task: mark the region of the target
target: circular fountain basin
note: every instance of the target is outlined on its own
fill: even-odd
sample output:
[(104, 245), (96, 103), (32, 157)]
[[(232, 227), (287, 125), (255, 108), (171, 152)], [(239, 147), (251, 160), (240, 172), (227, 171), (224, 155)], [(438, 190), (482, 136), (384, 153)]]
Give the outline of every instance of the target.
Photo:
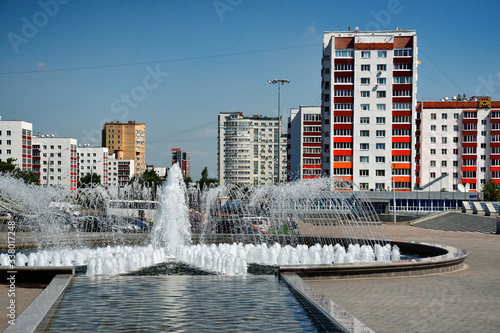
[(279, 273), (289, 272), (293, 272), (301, 277), (309, 279), (331, 279), (354, 278), (377, 277), (396, 277), (443, 273), (461, 269), (465, 266), (464, 262), (468, 254), (467, 251), (452, 247), (439, 245), (414, 242), (393, 241), (389, 241), (389, 244), (398, 246), (403, 254), (417, 255), (419, 258), (394, 261), (374, 262), (336, 265), (332, 264), (310, 265), (284, 265), (279, 267)]

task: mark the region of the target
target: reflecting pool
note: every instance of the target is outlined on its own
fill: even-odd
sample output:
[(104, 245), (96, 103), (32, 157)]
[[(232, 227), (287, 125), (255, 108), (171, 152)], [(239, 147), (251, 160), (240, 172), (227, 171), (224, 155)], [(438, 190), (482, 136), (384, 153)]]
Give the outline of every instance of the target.
[(263, 275), (253, 275), (234, 277), (211, 275), (169, 275), (157, 276), (77, 277), (67, 291), (46, 331), (53, 332), (83, 331), (88, 332), (149, 332), (182, 331), (196, 332), (207, 331), (232, 332), (255, 331), (317, 332), (323, 330), (322, 324), (306, 311), (284, 283), (280, 282), (275, 276)]

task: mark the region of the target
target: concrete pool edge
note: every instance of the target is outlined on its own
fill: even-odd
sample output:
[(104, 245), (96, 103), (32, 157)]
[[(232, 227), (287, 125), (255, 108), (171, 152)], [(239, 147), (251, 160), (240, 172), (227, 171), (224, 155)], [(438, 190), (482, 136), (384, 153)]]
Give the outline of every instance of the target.
[(361, 332), (366, 333), (375, 332), (368, 327), (337, 304), (320, 293), (311, 286), (306, 283), (300, 276), (293, 272), (280, 272), (279, 277), (290, 289), (295, 296), (307, 307), (310, 315), (314, 317), (323, 328), (330, 332), (349, 332), (354, 333)]
[(400, 277), (441, 273), (445, 273), (461, 269), (465, 266), (464, 262), (468, 254), (467, 251), (452, 247), (432, 244), (413, 242), (390, 241), (390, 245), (397, 245), (403, 253), (423, 253), (430, 257), (395, 261), (389, 261), (346, 264), (328, 264), (306, 265), (285, 265), (279, 266), (279, 273), (290, 272), (294, 272), (302, 278), (309, 279), (332, 279), (355, 278), (378, 277)]
[(60, 270), (56, 267), (28, 267), (31, 269), (18, 268), (17, 272), (24, 271), (27, 275), (32, 276), (33, 280), (37, 280), (34, 273), (42, 273), (43, 276), (47, 276), (47, 274), (53, 274), (53, 277), (47, 287), (29, 304), (27, 308), (19, 314), (15, 321), (15, 325), (11, 325), (5, 329), (5, 333), (24, 332), (35, 332), (44, 331), (51, 319), (59, 304), (62, 299), (67, 288), (73, 279), (75, 270), (71, 267), (60, 267)]

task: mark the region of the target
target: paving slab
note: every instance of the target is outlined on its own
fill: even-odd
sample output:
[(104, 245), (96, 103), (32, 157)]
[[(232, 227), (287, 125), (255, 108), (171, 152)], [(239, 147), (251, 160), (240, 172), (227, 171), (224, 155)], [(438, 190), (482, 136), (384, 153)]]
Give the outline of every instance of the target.
[(458, 232), (424, 229), (413, 226), (385, 224), (384, 228), (389, 240), (407, 240), (441, 244), (460, 248), (469, 251), (465, 269), (449, 273), (414, 277), (353, 279), (320, 281), (306, 280), (306, 282), (350, 313), (376, 332), (500, 332), (500, 290), (499, 286), (500, 268), (500, 235), (475, 232)]
[(0, 319), (0, 332), (3, 332), (6, 328), (10, 326), (9, 322), (10, 318), (6, 316), (8, 315), (7, 308), (9, 306), (11, 298), (15, 300), (15, 304), (16, 306), (15, 311), (16, 319), (32, 302), (45, 288), (49, 284), (29, 283), (24, 283), (22, 284), (16, 284), (15, 292), (15, 296), (9, 298), (9, 291), (10, 287), (6, 284), (0, 284)]

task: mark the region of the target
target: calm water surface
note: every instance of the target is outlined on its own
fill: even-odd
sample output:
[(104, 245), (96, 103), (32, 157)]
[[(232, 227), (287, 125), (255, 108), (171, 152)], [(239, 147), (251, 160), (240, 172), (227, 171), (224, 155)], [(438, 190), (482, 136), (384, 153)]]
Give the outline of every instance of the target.
[(274, 276), (250, 276), (240, 277), (172, 275), (170, 276), (127, 276), (91, 278), (77, 277), (67, 291), (46, 332), (159, 332), (173, 331), (200, 332), (206, 331), (221, 332), (274, 331), (299, 332), (316, 332), (322, 328), (317, 326), (287, 287)]

